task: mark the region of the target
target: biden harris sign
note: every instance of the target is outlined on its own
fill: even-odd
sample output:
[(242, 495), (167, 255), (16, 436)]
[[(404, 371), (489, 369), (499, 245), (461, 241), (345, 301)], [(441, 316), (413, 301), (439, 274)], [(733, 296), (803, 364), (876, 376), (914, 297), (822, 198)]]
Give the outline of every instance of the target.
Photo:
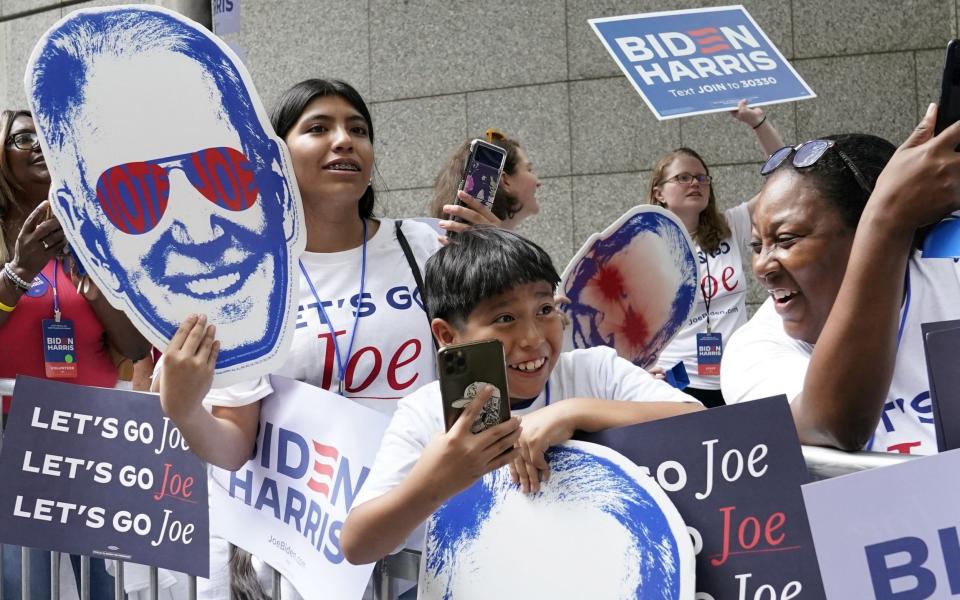
[(801, 78), (742, 6), (730, 6), (591, 19), (590, 24), (636, 90), (660, 120), (735, 109), (740, 99), (746, 99), (750, 105), (757, 106), (815, 97), (814, 93)]

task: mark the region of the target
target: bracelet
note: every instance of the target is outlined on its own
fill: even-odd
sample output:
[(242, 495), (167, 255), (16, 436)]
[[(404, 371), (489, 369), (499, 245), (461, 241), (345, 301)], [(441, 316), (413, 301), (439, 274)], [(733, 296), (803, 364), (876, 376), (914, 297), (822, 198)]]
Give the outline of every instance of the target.
[(754, 126), (753, 127), (754, 130), (758, 129), (760, 126), (764, 124), (767, 118), (767, 115), (766, 117), (765, 113), (760, 122), (759, 122)]
[(17, 275), (10, 266), (10, 262), (4, 264), (3, 271), (4, 275), (18, 288), (25, 292), (31, 290), (31, 285)]
[(4, 304), (1, 300), (0, 302), (0, 311), (4, 312), (9, 313), (13, 312), (16, 307), (16, 305), (11, 306)]

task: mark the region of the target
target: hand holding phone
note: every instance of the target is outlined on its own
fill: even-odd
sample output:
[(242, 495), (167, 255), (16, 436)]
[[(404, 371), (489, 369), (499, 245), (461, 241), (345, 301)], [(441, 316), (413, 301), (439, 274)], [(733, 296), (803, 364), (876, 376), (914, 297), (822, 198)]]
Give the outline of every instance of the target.
[[(498, 146), (475, 138), (471, 143), (458, 188), (458, 192), (463, 192), (475, 199), (483, 206), (489, 208), (493, 205), (506, 159), (506, 151)], [(464, 207), (464, 202), (460, 199), (459, 194), (455, 201), (455, 205)], [(454, 214), (451, 219), (456, 222), (465, 222), (459, 217)]]
[(502, 344), (499, 340), (487, 340), (443, 347), (438, 354), (439, 381), (446, 430), (449, 431), (460, 415), (488, 384), (495, 389), (469, 429), (476, 434), (506, 421), (510, 418), (509, 396), (507, 387), (505, 362)]

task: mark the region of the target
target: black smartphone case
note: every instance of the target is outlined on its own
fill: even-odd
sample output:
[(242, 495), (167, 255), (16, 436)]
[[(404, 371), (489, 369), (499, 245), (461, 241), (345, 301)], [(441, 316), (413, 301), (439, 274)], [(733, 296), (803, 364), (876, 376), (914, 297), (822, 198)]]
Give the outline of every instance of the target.
[(471, 425), (471, 432), (477, 433), (510, 419), (510, 403), (506, 377), (506, 369), (503, 348), (499, 340), (487, 340), (444, 347), (438, 353), (439, 382), (444, 416), (445, 428), (448, 432), (465, 408), (478, 392), (480, 385), (487, 383), (492, 385), (498, 390), (487, 403), (479, 418)]
[(941, 93), (935, 129), (936, 135), (952, 124), (960, 119), (960, 40), (955, 39), (950, 42), (947, 47), (943, 77), (941, 87)]

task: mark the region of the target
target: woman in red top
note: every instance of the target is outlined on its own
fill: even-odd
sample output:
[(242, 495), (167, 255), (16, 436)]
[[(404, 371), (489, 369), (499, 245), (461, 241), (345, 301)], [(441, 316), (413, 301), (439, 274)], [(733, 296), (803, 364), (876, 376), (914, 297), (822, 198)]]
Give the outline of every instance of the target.
[[(0, 155), (0, 333), (0, 378), (13, 379), (19, 374), (52, 378), (84, 385), (112, 387), (118, 382), (118, 372), (108, 349), (108, 343), (121, 354), (135, 361), (147, 354), (150, 345), (135, 329), (123, 313), (112, 308), (96, 288), (85, 279), (80, 286), (71, 261), (64, 256), (66, 241), (59, 223), (51, 214), (47, 199), (51, 181), (40, 147), (34, 123), (29, 111), (0, 111), (0, 140), (4, 141)], [(13, 546), (5, 548), (3, 564), (3, 597), (18, 598), (20, 590), (20, 555)], [(31, 589), (37, 598), (50, 594), (49, 553), (32, 550)], [(72, 350), (60, 350), (55, 360), (47, 362), (43, 354), (47, 328), (52, 326), (65, 337), (74, 337)], [(113, 583), (100, 559), (91, 564), (91, 584), (95, 594), (104, 594), (112, 590)], [(9, 397), (3, 397), (3, 422), (9, 409)]]

